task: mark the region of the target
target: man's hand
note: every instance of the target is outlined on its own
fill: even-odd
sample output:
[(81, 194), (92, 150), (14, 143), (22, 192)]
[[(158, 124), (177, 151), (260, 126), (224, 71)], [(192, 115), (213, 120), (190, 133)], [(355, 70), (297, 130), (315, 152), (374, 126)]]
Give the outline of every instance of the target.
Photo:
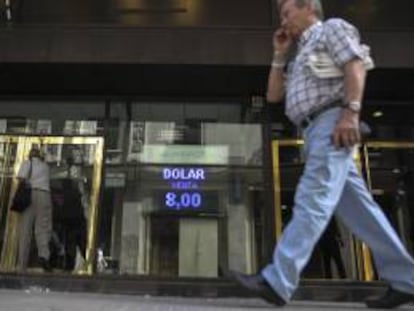
[(293, 41), (289, 34), (284, 31), (283, 28), (279, 28), (274, 32), (273, 39), (273, 55), (270, 72), (269, 73), (267, 88), (266, 98), (269, 103), (276, 103), (281, 102), (284, 96), (285, 92), (285, 81), (284, 68), (286, 64), (287, 59), (289, 50)]
[(357, 113), (345, 108), (343, 111), (341, 116), (335, 128), (333, 135), (333, 141), (336, 148), (347, 147), (352, 147), (356, 144), (360, 142), (361, 138), (359, 128), (359, 113)]
[(291, 37), (283, 28), (279, 28), (274, 32), (273, 39), (273, 47), (275, 52), (277, 51), (280, 53), (287, 54), (291, 46), (293, 41)]

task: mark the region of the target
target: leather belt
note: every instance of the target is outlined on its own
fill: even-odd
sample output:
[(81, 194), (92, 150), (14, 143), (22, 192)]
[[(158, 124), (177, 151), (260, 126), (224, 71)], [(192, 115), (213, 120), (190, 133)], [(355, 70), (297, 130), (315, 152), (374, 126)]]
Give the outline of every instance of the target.
[(342, 101), (337, 101), (333, 102), (324, 106), (313, 112), (312, 112), (301, 121), (300, 122), (299, 124), (302, 129), (304, 129), (310, 125), (315, 119), (323, 113), (330, 109), (337, 107), (342, 107), (343, 105)]

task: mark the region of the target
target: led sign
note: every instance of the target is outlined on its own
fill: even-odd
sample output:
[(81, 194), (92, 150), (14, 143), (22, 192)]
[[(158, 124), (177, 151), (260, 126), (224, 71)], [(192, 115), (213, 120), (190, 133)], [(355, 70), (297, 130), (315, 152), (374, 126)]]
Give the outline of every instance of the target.
[(203, 209), (205, 202), (205, 194), (201, 187), (201, 183), (207, 180), (207, 173), (204, 168), (196, 167), (165, 167), (162, 169), (161, 178), (168, 183), (168, 190), (163, 195), (163, 204), (165, 208), (176, 211), (187, 210), (187, 211), (192, 210), (194, 211)]
[(164, 168), (163, 171), (163, 179), (166, 180), (205, 180), (205, 170), (202, 168)]

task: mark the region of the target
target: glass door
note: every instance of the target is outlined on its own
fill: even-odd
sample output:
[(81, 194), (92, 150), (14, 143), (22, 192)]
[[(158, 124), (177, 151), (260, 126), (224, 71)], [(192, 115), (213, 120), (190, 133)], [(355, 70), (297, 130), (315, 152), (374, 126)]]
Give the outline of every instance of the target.
[[(53, 229), (50, 243), (51, 261), (54, 271), (67, 271), (85, 274), (92, 274), (95, 258), (95, 243), (97, 224), (98, 203), (100, 190), (103, 153), (103, 137), (71, 136), (22, 136), (6, 135), (0, 137), (0, 203), (0, 241), (1, 253), (0, 270), (4, 272), (16, 271), (19, 235), (22, 225), (21, 221), (22, 215), (10, 210), (11, 200), (18, 183), (16, 176), (23, 161), (28, 158), (29, 153), (32, 148), (39, 149), (41, 156), (50, 168), (50, 183), (53, 213)], [(79, 195), (80, 214), (75, 224), (70, 222), (74, 210), (69, 210), (67, 193), (68, 185)], [(35, 239), (33, 234), (29, 254), (28, 272), (38, 271), (36, 247)], [(77, 229), (74, 252), (69, 237), (76, 236), (69, 231)]]
[(9, 213), (9, 209), (11, 197), (16, 188), (15, 173), (15, 168), (19, 161), (18, 159), (23, 157), (19, 154), (22, 152), (21, 144), (22, 140), (16, 136), (0, 136), (0, 203), (0, 245), (2, 250), (6, 248), (5, 240), (8, 238), (10, 239), (17, 240), (16, 231), (11, 232), (7, 229), (11, 226), (14, 226), (17, 220), (14, 213)]
[[(369, 280), (373, 279), (372, 272), (372, 267), (369, 252), (365, 245), (358, 240), (334, 217), (319, 241), (303, 274), (303, 278), (326, 279), (335, 279), (340, 278), (344, 279)], [(274, 187), (275, 219), (276, 228), (275, 232), (277, 241), (279, 239), (284, 227), (290, 219), (294, 202), (294, 193), (298, 182), (304, 168), (303, 145), (303, 140), (276, 140), (272, 142), (272, 155)], [(359, 153), (355, 155), (355, 160), (360, 164)]]
[(394, 142), (379, 141), (375, 142), (367, 142), (364, 148), (364, 155), (366, 170), (367, 180), (375, 199), (379, 204), (390, 222), (411, 254), (414, 254), (414, 222), (413, 224), (414, 216), (412, 205), (414, 194), (414, 142)]

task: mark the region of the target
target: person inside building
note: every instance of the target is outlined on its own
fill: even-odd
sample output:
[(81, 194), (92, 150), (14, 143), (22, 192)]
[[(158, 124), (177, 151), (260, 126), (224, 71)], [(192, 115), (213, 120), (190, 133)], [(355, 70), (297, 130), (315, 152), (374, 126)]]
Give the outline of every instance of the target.
[(367, 69), (373, 66), (368, 47), (361, 44), (359, 33), (355, 27), (343, 19), (335, 18), (323, 22), (322, 6), (319, 0), (278, 0), (281, 24), (273, 36), (274, 55), (269, 75), (267, 95), (268, 102), (275, 103), (285, 100), (285, 111), (290, 120), (302, 130), (304, 138), (305, 168), (296, 189), (293, 216), (276, 245), (272, 261), (257, 275), (248, 275), (233, 271), (232, 276), (242, 287), (280, 307), (290, 301), (299, 283), (299, 278), (310, 257), (315, 246), (334, 213), (349, 229), (370, 247), (374, 258), (379, 277), (390, 285), (384, 296), (368, 299), (365, 304), (371, 308), (392, 308), (414, 300), (414, 262), (379, 206), (373, 199), (358, 171), (352, 155), (355, 147), (360, 141), (359, 118)]
[(49, 167), (41, 156), (41, 151), (37, 148), (32, 148), (29, 153), (29, 159), (24, 161), (18, 171), (17, 178), (21, 180), (26, 179), (29, 183), (31, 187), (31, 205), (21, 213), (20, 222), (19, 239), (18, 254), (17, 269), (22, 272), (26, 270), (28, 265), (33, 228), (37, 247), (39, 264), (46, 272), (50, 272), (52, 269), (49, 261), (50, 255), (49, 243), (51, 238), (52, 228), (52, 207), (50, 189), (50, 176)]
[(60, 215), (59, 217), (61, 239), (65, 249), (64, 270), (71, 271), (75, 268), (77, 249), (78, 248), (83, 258), (85, 258), (86, 250), (86, 221), (81, 200), (81, 194), (74, 180), (68, 178), (62, 179), (62, 191), (63, 199), (61, 207), (59, 211)]

